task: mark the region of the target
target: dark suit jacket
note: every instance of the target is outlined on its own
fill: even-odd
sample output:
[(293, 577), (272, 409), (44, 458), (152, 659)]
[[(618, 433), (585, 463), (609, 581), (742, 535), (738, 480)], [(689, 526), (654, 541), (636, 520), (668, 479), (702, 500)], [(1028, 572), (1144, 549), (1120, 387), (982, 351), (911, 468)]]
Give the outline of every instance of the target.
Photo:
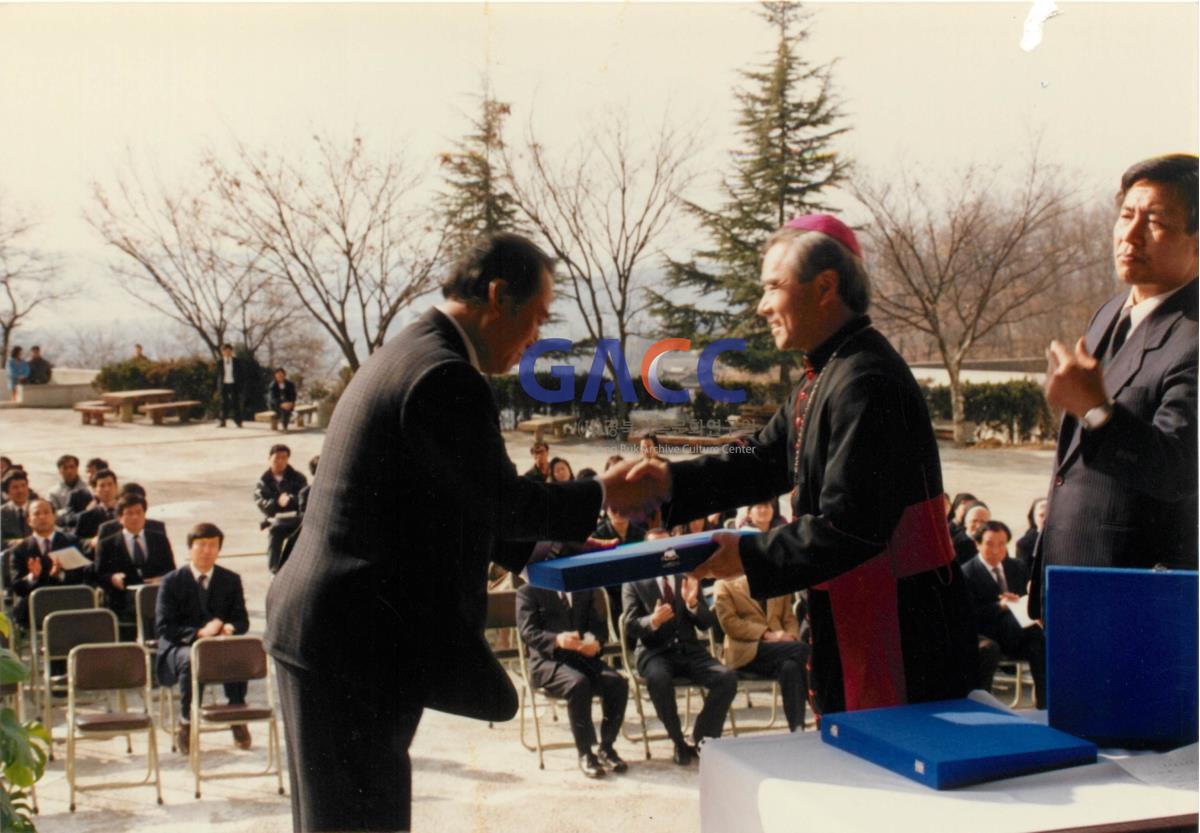
[[(235, 355), (232, 359), (233, 373), (233, 387), (240, 391), (244, 384), (246, 375), (245, 366), (241, 358)], [(218, 356), (215, 363), (214, 377), (215, 381), (216, 389), (219, 393), (224, 383), (224, 370), (223, 357)]]
[[(999, 603), (1000, 586), (981, 559), (977, 557), (964, 565), (962, 569), (971, 598), (977, 632), (994, 640), (1008, 653), (1020, 642), (1022, 628), (1013, 613)], [(1013, 558), (1005, 558), (1001, 565), (1009, 591), (1019, 596), (1026, 595), (1028, 572), (1021, 562)]]
[[(59, 578), (50, 579), (51, 559), (42, 555), (32, 534), (12, 548), (10, 559), (10, 594), (17, 598), (25, 598), (37, 588), (84, 583), (88, 568), (66, 571)], [(78, 546), (77, 538), (56, 530), (51, 538), (50, 551), (54, 551), (65, 547)], [(29, 561), (35, 558), (41, 562), (42, 572), (35, 582), (29, 574)], [(18, 619), (23, 622), (25, 617), (18, 612)]]
[(295, 403), (297, 398), (296, 388), (293, 382), (285, 378), (283, 390), (281, 391), (273, 377), (267, 391), (269, 407), (273, 410), (278, 410), (283, 402), (289, 402)]
[[(122, 530), (121, 523), (117, 517), (102, 523), (96, 532), (96, 536), (100, 541)], [(154, 531), (166, 536), (166, 530), (165, 523), (159, 520), (147, 518), (145, 522), (145, 529), (148, 531)]]
[(73, 534), (90, 550), (92, 545), (85, 543), (98, 535), (101, 526), (107, 521), (116, 519), (115, 508), (110, 510), (98, 503), (94, 503), (79, 515)]
[(249, 622), (240, 575), (218, 565), (214, 566), (210, 579), (207, 609), (202, 605), (199, 586), (188, 564), (167, 574), (162, 580), (157, 598), (155, 628), (158, 639), (158, 653), (156, 667), (160, 682), (170, 685), (176, 681), (173, 663), (168, 661), (167, 653), (173, 649), (190, 646), (195, 640), (197, 631), (215, 617), (233, 626), (235, 634), (245, 634), (249, 627)]
[(543, 485), (520, 477), (507, 454), (500, 431), (497, 407), (487, 380), (469, 364), (466, 347), (451, 320), (433, 308), (382, 347), (359, 369), (337, 405), (325, 438), (320, 465), (295, 549), (271, 584), (267, 599), (267, 646), (274, 657), (302, 669), (321, 672), (335, 686), (341, 675), (352, 674), (403, 708), (431, 707), (484, 719), (510, 719), (517, 710), (516, 692), (483, 638), (488, 564), (493, 560), (513, 572), (522, 570), (535, 540), (582, 540), (592, 531), (602, 491), (595, 480)]
[(591, 632), (602, 649), (607, 639), (607, 624), (604, 615), (596, 608), (592, 591), (585, 591), (571, 596), (571, 607), (565, 606), (556, 591), (525, 585), (516, 591), (516, 618), (522, 641), (527, 647), (530, 666), (530, 675), (535, 686), (542, 687), (548, 683), (558, 666), (564, 664), (593, 675), (598, 674), (608, 667), (598, 656), (587, 657), (576, 651), (564, 650), (556, 646), (556, 637), (561, 632), (576, 631), (582, 636), (587, 632)]
[(91, 582), (105, 591), (108, 607), (119, 613), (127, 608), (126, 595), (112, 586), (111, 579), (114, 574), (124, 573), (126, 588), (142, 584), (147, 579), (163, 576), (175, 569), (175, 560), (169, 540), (164, 534), (145, 528), (144, 535), (146, 559), (140, 570), (136, 565), (131, 552), (127, 550), (124, 533), (119, 532), (99, 541), (91, 571)]
[[(1056, 565), (1149, 568), (1159, 563), (1187, 569), (1197, 569), (1197, 283), (1195, 279), (1164, 302), (1134, 330), (1104, 372), (1105, 387), (1115, 406), (1112, 418), (1100, 429), (1086, 432), (1069, 413), (1063, 417), (1048, 500), (1047, 519), (1033, 556), (1035, 591), (1030, 614), (1038, 615), (1044, 567)], [(1095, 355), (1113, 325), (1127, 294), (1123, 293), (1100, 307), (1086, 334), (1087, 349)]]
[[(263, 529), (270, 524), (269, 520), (281, 511), (294, 512), (299, 511), (299, 494), (307, 485), (307, 477), (289, 465), (285, 470), (282, 478), (278, 483), (269, 469), (263, 473), (255, 487), (254, 496), (256, 505), (266, 517), (262, 524)], [(289, 494), (290, 498), (287, 506), (281, 509), (278, 502), (283, 493)]]
[(0, 532), (5, 540), (11, 540), (22, 539), (30, 535), (32, 531), (28, 523), (28, 514), (33, 498), (31, 497), (24, 506), (25, 516), (21, 515), (17, 507), (10, 501), (5, 502), (0, 508)]
[(650, 658), (670, 650), (677, 641), (686, 647), (694, 646), (706, 651), (699, 641), (696, 629), (707, 630), (717, 623), (715, 615), (708, 606), (702, 591), (699, 595), (696, 613), (689, 611), (682, 597), (680, 576), (672, 576), (672, 587), (675, 591), (674, 618), (665, 622), (656, 630), (652, 628), (651, 617), (658, 601), (663, 598), (659, 579), (651, 579), (625, 584), (622, 589), (623, 609), (622, 617), (627, 640), (636, 642), (635, 663), (640, 673)]

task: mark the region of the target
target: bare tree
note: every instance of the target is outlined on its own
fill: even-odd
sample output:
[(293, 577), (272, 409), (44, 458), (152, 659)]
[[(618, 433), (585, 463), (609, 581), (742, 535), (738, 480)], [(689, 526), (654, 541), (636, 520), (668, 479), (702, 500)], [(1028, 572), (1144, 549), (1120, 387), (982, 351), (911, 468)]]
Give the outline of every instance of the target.
[[(561, 291), (584, 321), (591, 344), (604, 339), (617, 339), (622, 354), (640, 316), (650, 305), (645, 291), (651, 279), (651, 259), (661, 255), (660, 244), (680, 203), (680, 193), (693, 178), (687, 164), (695, 149), (694, 141), (666, 124), (643, 146), (636, 146), (624, 119), (615, 119), (561, 161), (554, 161), (530, 129), (522, 159), (506, 158), (507, 178), (518, 209), (549, 246), (562, 266)], [(621, 413), (629, 405), (622, 398)]]
[[(123, 256), (110, 266), (128, 293), (196, 333), (213, 357), (219, 356), (221, 345), (237, 337), (253, 355), (273, 331), (288, 324), (297, 314), (296, 304), (272, 287), (270, 275), (259, 268), (259, 257), (254, 250), (233, 245), (222, 229), (213, 188), (168, 188), (160, 180), (147, 187), (133, 164), (117, 176), (113, 195), (97, 182), (92, 185), (94, 202), (84, 217), (103, 239)], [(146, 286), (156, 291), (146, 295)]]
[(420, 176), (409, 171), (397, 155), (386, 155), (377, 161), (367, 155), (360, 136), (342, 148), (330, 137), (314, 136), (315, 160), (292, 160), (239, 145), (232, 164), (211, 155), (206, 161), (221, 201), (228, 236), (258, 254), (257, 267), (294, 295), (312, 319), (332, 337), (351, 368), (356, 370), (364, 358), (384, 343), (389, 327), (401, 311), (432, 289), (445, 250), (445, 234), (429, 227), (420, 212), (406, 207), (420, 185)]
[(35, 221), (25, 212), (8, 204), (0, 196), (0, 332), (3, 360), (7, 360), (13, 334), (35, 309), (73, 295), (73, 289), (61, 282), (58, 262), (45, 252), (26, 243), (27, 236), (36, 226)]
[(925, 183), (903, 173), (896, 182), (881, 183), (860, 179), (853, 185), (853, 193), (869, 212), (872, 220), (866, 231), (872, 242), (874, 304), (885, 322), (926, 335), (933, 343), (949, 375), (956, 441), (963, 441), (964, 410), (961, 377), (963, 363), (982, 340), (1005, 326), (1047, 314), (1041, 300), (1051, 287), (1094, 265), (1094, 254), (1070, 228), (1079, 211), (1072, 195), (1058, 179), (1055, 170), (1033, 155), (1019, 182), (1011, 190), (1000, 185), (1000, 171), (968, 168), (942, 193), (933, 193)]

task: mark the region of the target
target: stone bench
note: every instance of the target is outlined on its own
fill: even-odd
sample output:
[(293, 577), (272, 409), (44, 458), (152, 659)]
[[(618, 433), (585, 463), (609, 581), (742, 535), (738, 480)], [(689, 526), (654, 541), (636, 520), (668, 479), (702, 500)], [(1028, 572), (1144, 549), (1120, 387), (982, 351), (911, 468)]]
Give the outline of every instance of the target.
[(137, 409), (139, 413), (149, 416), (155, 425), (162, 425), (165, 416), (178, 416), (181, 423), (189, 422), (191, 409), (202, 406), (203, 402), (195, 401), (177, 401), (141, 405)]
[[(310, 426), (316, 418), (318, 408), (316, 404), (297, 405), (293, 408), (291, 424), (295, 427), (299, 428)], [(279, 419), (274, 410), (270, 410), (255, 413), (254, 422), (270, 423), (272, 431), (279, 430)]]
[(101, 401), (86, 401), (73, 404), (73, 410), (81, 413), (82, 421), (82, 425), (90, 425), (103, 426), (105, 416), (116, 412), (114, 408)]
[(561, 416), (557, 417), (545, 416), (534, 418), (520, 422), (517, 426), (517, 430), (534, 433), (539, 439), (547, 428), (551, 429), (553, 436), (560, 439), (563, 435), (563, 430), (565, 426), (578, 422), (578, 416)]

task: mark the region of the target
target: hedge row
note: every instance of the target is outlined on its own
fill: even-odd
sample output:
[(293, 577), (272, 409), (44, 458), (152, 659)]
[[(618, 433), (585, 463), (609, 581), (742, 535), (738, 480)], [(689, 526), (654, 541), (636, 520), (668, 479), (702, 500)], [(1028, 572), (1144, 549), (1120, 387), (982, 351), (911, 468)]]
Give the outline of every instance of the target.
[[(1014, 443), (1052, 437), (1055, 432), (1055, 422), (1040, 385), (1030, 380), (1015, 380), (1003, 383), (963, 384), (964, 416), (966, 420), (987, 428)], [(924, 387), (926, 398), (932, 418), (936, 420), (951, 420), (952, 416), (949, 386)]]
[[(215, 416), (219, 409), (219, 395), (216, 384), (216, 364), (213, 360), (197, 357), (156, 361), (141, 359), (131, 359), (103, 366), (93, 384), (100, 391), (108, 392), (154, 388), (168, 388), (174, 390), (179, 400), (194, 400), (204, 403), (206, 415)], [(266, 408), (266, 392), (272, 377), (271, 370), (261, 365), (249, 354), (243, 352), (240, 356), (247, 380), (242, 389), (243, 417)]]

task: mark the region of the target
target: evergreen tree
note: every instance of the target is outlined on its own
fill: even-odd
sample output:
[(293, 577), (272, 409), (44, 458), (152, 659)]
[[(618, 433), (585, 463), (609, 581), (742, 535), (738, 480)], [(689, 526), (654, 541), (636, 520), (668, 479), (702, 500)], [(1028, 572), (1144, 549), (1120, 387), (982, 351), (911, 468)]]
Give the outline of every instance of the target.
[(710, 244), (688, 261), (668, 261), (665, 292), (652, 292), (653, 310), (661, 318), (664, 335), (689, 334), (700, 345), (717, 338), (738, 337), (747, 339), (747, 351), (725, 353), (722, 360), (758, 373), (780, 364), (780, 381), (786, 384), (793, 359), (779, 354), (762, 319), (754, 313), (761, 295), (759, 276), (762, 244), (773, 231), (795, 215), (824, 210), (823, 191), (843, 180), (849, 164), (831, 148), (833, 139), (848, 130), (831, 87), (832, 63), (814, 66), (801, 58), (801, 46), (809, 35), (809, 19), (797, 3), (763, 3), (759, 13), (777, 33), (776, 47), (769, 61), (758, 68), (740, 71), (746, 85), (734, 92), (740, 108), (738, 123), (742, 146), (730, 154), (732, 170), (721, 180), (723, 203), (716, 211), (689, 202), (686, 209), (700, 222)]
[(509, 104), (495, 99), (490, 88), (485, 85), (480, 101), (479, 115), (471, 121), (471, 131), (454, 145), (455, 151), (440, 153), (439, 162), (443, 169), (445, 189), (439, 196), (438, 206), (449, 235), (449, 253), (455, 258), (481, 235), (518, 229), (517, 209), (512, 196), (503, 186), (503, 126), (511, 110)]

